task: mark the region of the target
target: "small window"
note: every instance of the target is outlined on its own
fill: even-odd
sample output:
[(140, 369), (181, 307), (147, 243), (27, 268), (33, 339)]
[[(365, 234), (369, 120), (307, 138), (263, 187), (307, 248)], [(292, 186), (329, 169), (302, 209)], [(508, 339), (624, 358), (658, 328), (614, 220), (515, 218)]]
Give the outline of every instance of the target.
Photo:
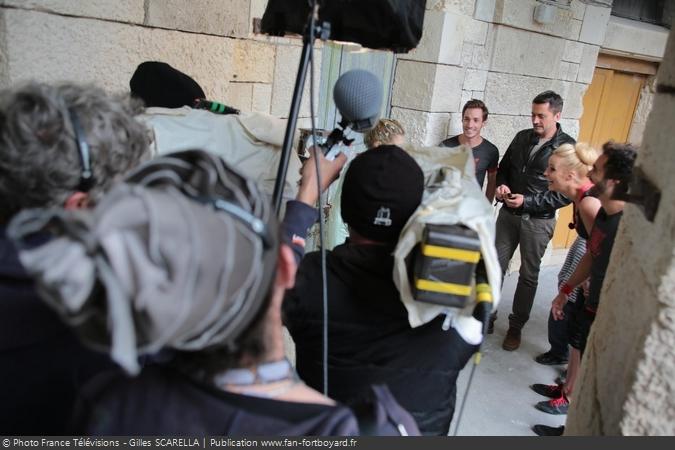
[(614, 0), (612, 7), (612, 15), (638, 21), (656, 24), (670, 28), (670, 24), (664, 21), (664, 12), (665, 0), (653, 0), (649, 1), (639, 0)]

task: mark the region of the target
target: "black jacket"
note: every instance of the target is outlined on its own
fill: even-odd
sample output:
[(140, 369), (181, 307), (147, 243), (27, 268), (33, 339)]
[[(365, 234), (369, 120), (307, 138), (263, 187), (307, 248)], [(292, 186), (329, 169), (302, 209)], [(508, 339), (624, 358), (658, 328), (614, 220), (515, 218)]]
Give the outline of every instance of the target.
[(114, 366), (108, 357), (84, 348), (74, 334), (39, 297), (32, 281), (19, 262), (18, 255), (13, 245), (5, 236), (4, 227), (0, 228), (0, 435), (67, 435), (67, 424), (72, 411), (78, 389), (94, 374)]
[[(392, 279), (393, 266), (392, 247), (373, 245), (344, 244), (327, 253), (328, 318), (328, 395), (347, 404), (361, 397), (371, 384), (386, 383), (400, 404), (412, 414), (423, 434), (447, 434), (454, 409), (456, 393), (456, 377), (474, 351), (474, 347), (468, 344), (452, 329), (444, 332), (441, 328), (444, 316), (440, 316), (431, 322), (414, 329), (410, 327), (405, 309)], [(323, 310), (321, 296), (321, 269), (319, 252), (307, 254), (299, 267), (295, 288), (287, 293), (284, 303), (285, 322), (296, 344), (297, 368), (300, 376), (307, 384), (319, 390), (323, 389), (322, 338)]]
[(497, 186), (507, 185), (513, 193), (524, 194), (524, 204), (517, 210), (506, 209), (516, 214), (526, 213), (533, 217), (542, 218), (550, 218), (555, 217), (555, 210), (569, 204), (570, 200), (561, 194), (548, 190), (548, 182), (544, 174), (551, 153), (559, 146), (565, 143), (575, 144), (574, 139), (562, 131), (561, 126), (557, 124), (557, 130), (552, 139), (547, 142), (530, 158), (530, 151), (538, 141), (538, 137), (531, 128), (518, 132), (509, 146), (499, 165), (497, 177)]
[(390, 392), (383, 387), (376, 387), (367, 402), (361, 405), (359, 411), (352, 411), (343, 405), (327, 405), (288, 401), (230, 393), (191, 378), (169, 366), (149, 365), (136, 377), (129, 378), (119, 371), (112, 371), (93, 378), (81, 392), (72, 424), (72, 432), (77, 435), (112, 436), (120, 435), (181, 436), (318, 436), (376, 435), (400, 436), (399, 423), (412, 435), (418, 435), (419, 431), (410, 416), (395, 401)]

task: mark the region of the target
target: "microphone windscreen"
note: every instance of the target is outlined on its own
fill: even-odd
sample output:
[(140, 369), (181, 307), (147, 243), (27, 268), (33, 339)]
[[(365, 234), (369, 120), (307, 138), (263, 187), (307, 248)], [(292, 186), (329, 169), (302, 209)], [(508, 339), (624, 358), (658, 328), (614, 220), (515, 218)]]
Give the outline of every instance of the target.
[(347, 120), (354, 131), (361, 132), (373, 127), (379, 118), (383, 99), (382, 84), (378, 77), (369, 71), (357, 69), (346, 72), (340, 76), (334, 87), (333, 95), (336, 106), (342, 117)]

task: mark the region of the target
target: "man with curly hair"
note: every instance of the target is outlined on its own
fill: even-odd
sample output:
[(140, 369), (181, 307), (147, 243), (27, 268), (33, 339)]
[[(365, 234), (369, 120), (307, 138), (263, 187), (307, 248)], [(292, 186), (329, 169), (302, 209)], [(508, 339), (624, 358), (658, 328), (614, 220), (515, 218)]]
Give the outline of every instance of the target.
[(56, 86), (40, 83), (30, 83), (0, 92), (0, 368), (0, 435), (59, 435), (64, 434), (78, 387), (88, 378), (110, 364), (107, 359), (82, 347), (73, 334), (42, 301), (36, 291), (32, 280), (19, 262), (16, 249), (6, 236), (6, 227), (12, 217), (22, 209), (42, 207), (82, 208), (92, 206), (120, 175), (135, 167), (149, 155), (149, 142), (147, 130), (133, 118), (131, 102), (111, 99), (101, 89), (67, 84)]

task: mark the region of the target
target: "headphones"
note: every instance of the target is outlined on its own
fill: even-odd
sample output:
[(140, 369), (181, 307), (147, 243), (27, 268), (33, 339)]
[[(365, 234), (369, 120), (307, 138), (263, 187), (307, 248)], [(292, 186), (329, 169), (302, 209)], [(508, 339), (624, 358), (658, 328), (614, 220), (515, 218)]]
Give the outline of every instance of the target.
[(86, 141), (84, 132), (77, 115), (73, 109), (69, 107), (68, 112), (69, 118), (73, 128), (75, 136), (75, 141), (77, 146), (79, 159), (81, 167), (80, 179), (77, 188), (80, 192), (87, 192), (92, 189), (95, 183), (95, 180), (91, 166), (91, 156), (88, 143)]

